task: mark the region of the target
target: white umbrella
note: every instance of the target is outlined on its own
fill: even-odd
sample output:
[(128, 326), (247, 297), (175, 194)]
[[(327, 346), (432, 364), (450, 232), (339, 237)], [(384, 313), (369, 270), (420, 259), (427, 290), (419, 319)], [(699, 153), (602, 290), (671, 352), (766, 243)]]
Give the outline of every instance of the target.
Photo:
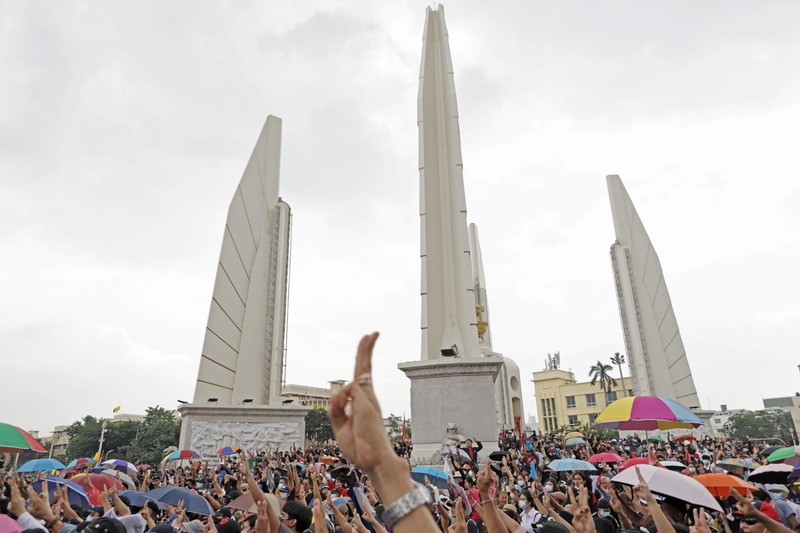
[(119, 478), (119, 481), (129, 489), (132, 490), (137, 490), (137, 486), (131, 477), (126, 474), (116, 470), (105, 469), (98, 473), (104, 475), (116, 478), (118, 474)]
[(454, 458), (458, 458), (467, 461), (471, 462), (470, 456), (463, 449), (456, 447), (452, 446), (450, 447), (446, 447), (442, 449), (441, 454), (443, 456), (448, 456)]
[(637, 468), (653, 493), (671, 497), (694, 505), (701, 506), (708, 510), (722, 511), (718, 502), (705, 486), (690, 477), (670, 470), (649, 465), (636, 465), (636, 467), (629, 468), (613, 477), (610, 481), (621, 483), (626, 485), (635, 486), (639, 483), (636, 472)]
[(663, 460), (658, 463), (666, 468), (680, 471), (686, 469), (686, 465), (678, 461), (670, 460)]

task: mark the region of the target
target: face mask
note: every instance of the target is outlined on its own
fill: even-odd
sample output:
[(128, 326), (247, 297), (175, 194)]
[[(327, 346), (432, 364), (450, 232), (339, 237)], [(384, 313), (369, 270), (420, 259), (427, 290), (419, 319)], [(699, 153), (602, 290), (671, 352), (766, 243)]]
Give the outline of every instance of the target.
[(773, 501), (774, 500), (780, 500), (782, 499), (782, 495), (779, 493), (771, 492), (770, 495)]
[(284, 500), (286, 500), (288, 497), (288, 493), (284, 492), (279, 492), (280, 498)]
[(528, 501), (520, 500), (518, 503), (521, 510), (522, 510), (526, 509)]
[(195, 488), (196, 490), (200, 490), (203, 489), (203, 484), (198, 482), (198, 483), (195, 484)]
[(547, 486), (546, 484), (544, 488), (546, 492), (551, 493), (554, 491), (554, 487), (553, 486), (548, 484)]
[(690, 468), (688, 469), (690, 473), (696, 473), (696, 469), (694, 468)]
[(611, 513), (607, 511), (598, 511), (598, 515), (603, 518), (609, 518)]

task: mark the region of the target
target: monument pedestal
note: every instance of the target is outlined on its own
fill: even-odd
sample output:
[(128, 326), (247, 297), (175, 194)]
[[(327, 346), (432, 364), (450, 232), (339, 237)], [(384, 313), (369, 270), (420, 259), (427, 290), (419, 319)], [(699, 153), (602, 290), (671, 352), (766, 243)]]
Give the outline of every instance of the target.
[(182, 417), (179, 449), (193, 449), (206, 458), (218, 458), (216, 453), (221, 447), (237, 445), (244, 450), (263, 450), (267, 448), (287, 450), (292, 446), (303, 449), (305, 441), (305, 416), (311, 408), (295, 406), (182, 404), (178, 410)]
[(411, 380), (411, 414), (413, 451), (411, 456), (415, 459), (436, 462), (441, 459), (440, 452), (448, 438), (448, 434), (457, 434), (469, 438), (475, 437), (483, 444), (482, 459), (496, 449), (499, 432), (498, 410), (495, 393), (495, 381), (503, 364), (503, 359), (495, 356), (471, 358), (450, 358), (402, 363), (397, 366)]

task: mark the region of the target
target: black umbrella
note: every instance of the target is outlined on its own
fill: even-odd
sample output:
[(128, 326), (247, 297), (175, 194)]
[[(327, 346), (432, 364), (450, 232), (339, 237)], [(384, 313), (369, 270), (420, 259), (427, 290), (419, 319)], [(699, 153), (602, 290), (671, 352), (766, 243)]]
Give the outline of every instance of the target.
[(775, 451), (784, 447), (785, 446), (770, 446), (758, 453), (758, 456), (764, 456), (764, 457), (768, 456), (774, 452)]

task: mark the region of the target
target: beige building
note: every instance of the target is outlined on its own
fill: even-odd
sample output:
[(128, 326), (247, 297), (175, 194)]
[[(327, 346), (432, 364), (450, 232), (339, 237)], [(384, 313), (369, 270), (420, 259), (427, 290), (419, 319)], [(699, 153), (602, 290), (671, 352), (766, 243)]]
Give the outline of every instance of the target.
[(607, 405), (619, 398), (633, 395), (631, 377), (624, 377), (622, 382), (616, 377), (617, 386), (608, 392), (608, 397), (604, 398), (603, 390), (599, 384), (592, 385), (590, 381), (577, 382), (572, 372), (556, 368), (533, 373), (533, 379), (537, 410), (539, 414), (539, 430), (547, 432), (555, 431), (564, 426), (575, 426), (592, 423)]
[(295, 405), (313, 408), (328, 408), (332, 394), (340, 389), (347, 383), (346, 380), (335, 380), (329, 382), (329, 388), (315, 387), (302, 385), (288, 384), (283, 387), (281, 393), (281, 398), (284, 403), (291, 399)]

